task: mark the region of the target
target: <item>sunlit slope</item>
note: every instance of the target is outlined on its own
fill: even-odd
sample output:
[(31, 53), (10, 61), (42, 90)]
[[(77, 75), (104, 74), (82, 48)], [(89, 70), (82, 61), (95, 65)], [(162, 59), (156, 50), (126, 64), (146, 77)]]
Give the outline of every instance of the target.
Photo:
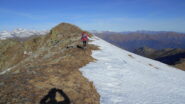
[(93, 81), (101, 97), (101, 104), (185, 104), (185, 72), (174, 68), (162, 63), (146, 58), (142, 57), (121, 49), (106, 42), (96, 37), (92, 43), (100, 47), (101, 50), (97, 50), (93, 52), (92, 56), (98, 61), (92, 62), (86, 66), (80, 69), (83, 73), (89, 80)]

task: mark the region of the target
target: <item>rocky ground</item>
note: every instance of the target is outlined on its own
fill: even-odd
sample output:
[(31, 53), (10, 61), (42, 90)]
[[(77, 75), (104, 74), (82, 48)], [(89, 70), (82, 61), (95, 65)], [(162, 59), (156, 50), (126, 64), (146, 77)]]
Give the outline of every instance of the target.
[[(49, 90), (53, 88), (57, 88), (64, 91), (69, 98), (72, 104), (99, 104), (99, 95), (94, 87), (93, 83), (84, 78), (79, 70), (83, 66), (84, 66), (90, 62), (95, 61), (91, 56), (92, 49), (97, 51), (98, 47), (93, 45), (89, 45), (87, 49), (83, 50), (84, 49), (77, 48), (77, 45), (81, 45), (80, 41), (80, 35), (82, 31), (81, 29), (73, 25), (65, 23), (63, 23), (51, 29), (50, 33), (44, 36), (37, 37), (23, 42), (12, 40), (8, 40), (0, 41), (0, 45), (7, 46), (0, 50), (0, 96), (0, 104), (35, 104), (39, 103), (44, 96), (48, 94)], [(57, 101), (63, 100), (62, 97), (57, 96)], [(13, 41), (11, 45), (10, 43)]]

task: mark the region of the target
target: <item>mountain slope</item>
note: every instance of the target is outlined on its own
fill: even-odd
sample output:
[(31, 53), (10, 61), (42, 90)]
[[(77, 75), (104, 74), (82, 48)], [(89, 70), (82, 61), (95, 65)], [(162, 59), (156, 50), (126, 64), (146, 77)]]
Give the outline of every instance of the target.
[(185, 52), (181, 52), (183, 53), (180, 53), (173, 55), (161, 57), (156, 59), (157, 60), (170, 65), (174, 65), (178, 63), (180, 60), (185, 58)]
[[(76, 47), (77, 45), (81, 45), (80, 37), (83, 31), (78, 27), (74, 25), (66, 23), (62, 23), (51, 29), (50, 33), (45, 35), (29, 39), (23, 42), (18, 42), (14, 40), (1, 40), (3, 41), (0, 45), (1, 46), (0, 55), (1, 55), (0, 60), (0, 104), (38, 104), (48, 94), (53, 94), (50, 89), (56, 88), (64, 91), (64, 92), (70, 99), (71, 103), (76, 104), (99, 104), (99, 95), (94, 87), (92, 82), (90, 82), (83, 76), (79, 70), (79, 68), (95, 60), (91, 56), (91, 51), (98, 49), (97, 46), (91, 45), (85, 51)], [(56, 95), (57, 101), (63, 101), (64, 98), (59, 96), (59, 99)]]
[(169, 66), (165, 64), (146, 58), (137, 55), (126, 51), (112, 45), (96, 37), (92, 43), (99, 46), (101, 50), (93, 51), (92, 56), (98, 61), (92, 62), (84, 67), (80, 69), (83, 73), (89, 80), (93, 81), (101, 97), (101, 104), (185, 104), (185, 98), (185, 72)]
[(27, 38), (31, 36), (35, 36), (44, 35), (48, 33), (48, 31), (42, 31), (30, 30), (19, 28), (17, 29), (16, 29), (12, 31), (1, 31), (0, 34), (0, 40), (4, 40), (8, 38), (15, 38), (19, 39), (23, 38)]
[(140, 47), (142, 48), (135, 49), (134, 52), (135, 53), (142, 56), (150, 58), (155, 59), (159, 58), (164, 57), (175, 55), (182, 53), (184, 53), (185, 51), (185, 49), (181, 49), (177, 48), (173, 49), (174, 48), (167, 48), (160, 50), (156, 50), (152, 48), (146, 47)]
[(183, 59), (182, 59), (174, 66), (176, 67), (180, 69), (181, 69), (185, 70), (185, 58)]
[(184, 61), (185, 55), (185, 49), (174, 49), (168, 48), (160, 50), (156, 50), (151, 48), (146, 47), (142, 47), (142, 48), (137, 49), (133, 52), (139, 55), (153, 59), (164, 63), (170, 65), (172, 65), (183, 70), (185, 70), (184, 64), (185, 60)]

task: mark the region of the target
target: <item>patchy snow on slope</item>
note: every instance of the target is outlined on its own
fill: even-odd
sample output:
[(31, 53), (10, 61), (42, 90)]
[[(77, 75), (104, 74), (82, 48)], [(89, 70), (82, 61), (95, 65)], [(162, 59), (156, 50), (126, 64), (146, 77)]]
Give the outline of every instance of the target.
[(92, 62), (85, 66), (80, 69), (85, 77), (86, 77), (93, 82), (97, 90), (101, 97), (100, 100), (102, 104), (185, 104), (185, 72), (169, 66), (165, 64), (146, 58), (137, 55), (121, 49), (101, 39), (94, 37), (92, 44), (99, 46), (101, 50), (93, 51), (92, 56), (98, 61)]
[(29, 37), (35, 35), (44, 35), (50, 32), (46, 30), (44, 31), (30, 30), (19, 28), (17, 29), (16, 29), (12, 31), (0, 31), (0, 40), (3, 40), (9, 38), (24, 38)]
[(6, 31), (2, 31), (1, 33), (0, 31), (0, 40), (4, 40), (5, 39), (8, 37), (9, 38), (13, 38), (13, 37), (10, 32)]

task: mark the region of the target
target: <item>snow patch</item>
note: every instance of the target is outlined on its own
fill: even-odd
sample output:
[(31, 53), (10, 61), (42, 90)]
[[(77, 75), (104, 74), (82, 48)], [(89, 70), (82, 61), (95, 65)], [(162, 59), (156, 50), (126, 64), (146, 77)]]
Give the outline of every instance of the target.
[(92, 40), (95, 40), (91, 43), (100, 46), (101, 50), (93, 51), (92, 56), (98, 61), (92, 62), (85, 66), (80, 69), (85, 77), (86, 77), (93, 82), (97, 90), (101, 97), (101, 104), (185, 104), (185, 72), (169, 66), (160, 62), (137, 55), (119, 48), (96, 37)]

